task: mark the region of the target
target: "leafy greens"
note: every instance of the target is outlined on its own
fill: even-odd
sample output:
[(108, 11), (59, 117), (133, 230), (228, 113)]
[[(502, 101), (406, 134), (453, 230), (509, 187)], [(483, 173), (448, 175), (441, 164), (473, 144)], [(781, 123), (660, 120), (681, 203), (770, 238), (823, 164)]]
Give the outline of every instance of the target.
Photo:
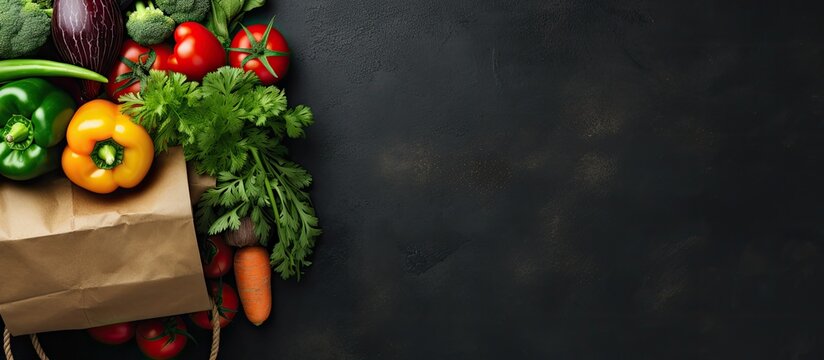
[(286, 138), (304, 137), (304, 128), (314, 123), (311, 108), (301, 105), (289, 109), (284, 90), (271, 86), (262, 86), (254, 73), (231, 67), (223, 67), (205, 77), (202, 84), (187, 81), (185, 75), (152, 70), (142, 93), (132, 93), (121, 97), (123, 111), (148, 130), (153, 138), (157, 152), (163, 152), (171, 146), (182, 145), (187, 160), (194, 161), (197, 172), (217, 177), (217, 186), (205, 192), (198, 204), (196, 219), (198, 230), (212, 235), (240, 228), (241, 218), (250, 217), (260, 243), (267, 246), (273, 228), (278, 238), (271, 254), (271, 265), (285, 279), (295, 276), (300, 278), (302, 268), (311, 264), (308, 258), (321, 231), (307, 189), (312, 183), (312, 176), (299, 165), (287, 159), (288, 151), (282, 142)]

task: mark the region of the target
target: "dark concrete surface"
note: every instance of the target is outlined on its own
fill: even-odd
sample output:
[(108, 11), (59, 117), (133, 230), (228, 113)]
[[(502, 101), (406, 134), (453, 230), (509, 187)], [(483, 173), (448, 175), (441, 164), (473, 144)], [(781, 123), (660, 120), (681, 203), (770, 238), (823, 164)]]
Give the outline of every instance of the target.
[[(276, 281), (274, 317), (259, 329), (240, 319), (223, 333), (222, 359), (824, 359), (824, 286), (822, 279), (824, 173), (819, 160), (824, 150), (824, 3), (816, 1), (530, 0), (453, 0), (381, 1), (277, 0), (254, 17), (262, 21), (275, 14), (296, 55), (287, 86), (290, 101), (313, 106), (317, 121), (305, 141), (294, 142), (294, 157), (315, 175), (313, 194), (325, 233), (317, 248), (314, 265), (300, 283)], [(139, 359), (135, 346), (107, 347), (93, 343), (81, 331), (43, 335), (43, 342), (54, 358)], [(201, 343), (186, 350), (182, 359), (207, 359), (207, 333), (196, 332)], [(30, 355), (22, 338), (15, 343), (22, 359)]]

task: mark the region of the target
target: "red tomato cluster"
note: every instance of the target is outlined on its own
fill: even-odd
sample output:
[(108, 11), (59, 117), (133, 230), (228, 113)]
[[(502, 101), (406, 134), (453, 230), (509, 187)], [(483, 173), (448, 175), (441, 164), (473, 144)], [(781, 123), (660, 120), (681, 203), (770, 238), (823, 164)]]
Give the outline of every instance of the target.
[(254, 72), (258, 77), (263, 85), (272, 85), (280, 81), (288, 71), (290, 62), (288, 45), (285, 38), (272, 24), (257, 24), (245, 27), (235, 35), (227, 52), (217, 38), (204, 26), (195, 22), (186, 22), (177, 26), (174, 33), (174, 48), (167, 44), (160, 44), (144, 47), (131, 40), (125, 41), (120, 54), (121, 61), (117, 62), (108, 76), (109, 82), (106, 87), (107, 96), (116, 101), (125, 94), (139, 92), (145, 84), (150, 70), (171, 71), (185, 74), (189, 80), (200, 81), (209, 73), (227, 64), (227, 54), (229, 65)]
[[(234, 252), (232, 247), (225, 243), (222, 236), (217, 235), (209, 237), (202, 245), (201, 252), (201, 258), (203, 265), (204, 276), (211, 279), (216, 279), (221, 278), (229, 272), (233, 266)], [(210, 293), (218, 309), (220, 317), (220, 327), (222, 328), (228, 325), (232, 320), (240, 307), (240, 302), (238, 294), (235, 289), (221, 280), (217, 281), (211, 280), (209, 284)], [(189, 316), (196, 325), (204, 329), (211, 330), (213, 325), (211, 324), (212, 316), (211, 311), (200, 311)]]
[(179, 354), (184, 348), (191, 336), (187, 331), (186, 324), (180, 316), (145, 320), (136, 323), (132, 322), (122, 323), (87, 329), (93, 339), (105, 344), (114, 345), (124, 344), (135, 337), (139, 349), (149, 358), (158, 360), (169, 359)]

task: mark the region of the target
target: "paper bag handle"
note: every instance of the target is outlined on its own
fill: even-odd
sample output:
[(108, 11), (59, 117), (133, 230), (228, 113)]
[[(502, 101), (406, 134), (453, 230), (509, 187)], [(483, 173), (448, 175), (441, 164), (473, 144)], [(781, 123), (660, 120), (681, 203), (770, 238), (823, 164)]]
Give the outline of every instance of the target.
[[(220, 315), (216, 304), (212, 300), (212, 337), (211, 350), (209, 360), (217, 360), (219, 350), (220, 336)], [(14, 360), (14, 359), (11, 349), (11, 335), (8, 328), (4, 328), (3, 335), (3, 350), (5, 354), (6, 360)], [(30, 337), (32, 345), (40, 360), (49, 360), (49, 359), (42, 347), (36, 334), (31, 334)]]
[[(14, 360), (13, 355), (11, 351), (11, 335), (8, 328), (4, 328), (3, 335), (3, 349), (7, 360)], [(43, 349), (36, 334), (31, 334), (30, 337), (33, 346), (38, 356), (41, 360), (49, 360)]]

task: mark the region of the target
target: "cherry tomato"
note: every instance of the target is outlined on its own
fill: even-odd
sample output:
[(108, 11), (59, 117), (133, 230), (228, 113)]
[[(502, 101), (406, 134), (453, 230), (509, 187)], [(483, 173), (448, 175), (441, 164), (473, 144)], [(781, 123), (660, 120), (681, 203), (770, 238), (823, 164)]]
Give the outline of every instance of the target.
[(241, 68), (247, 71), (253, 71), (259, 78), (264, 85), (272, 85), (281, 80), (287, 73), (290, 62), (288, 44), (282, 34), (273, 27), (273, 21), (267, 25), (258, 24), (245, 27), (236, 34), (231, 43), (229, 55), (230, 66)]
[(105, 344), (116, 345), (125, 343), (132, 339), (135, 334), (135, 325), (131, 322), (124, 322), (126, 323), (121, 323), (86, 329), (87, 331), (94, 340)]
[(174, 316), (174, 317), (146, 320), (139, 323), (136, 329), (137, 334), (136, 338), (138, 346), (144, 355), (152, 359), (159, 360), (163, 360), (173, 358), (183, 350), (191, 336), (186, 330), (186, 324), (180, 316)]
[[(227, 326), (233, 319), (239, 309), (239, 298), (237, 293), (234, 288), (223, 282), (210, 281), (210, 288), (211, 294), (217, 306), (220, 317), (220, 324), (221, 328)], [(212, 330), (211, 317), (211, 311), (202, 311), (196, 313), (190, 314), (190, 317), (196, 325), (204, 329)]]
[(207, 28), (200, 24), (195, 22), (185, 22), (178, 25), (174, 33), (174, 37), (176, 44), (174, 48), (174, 52), (169, 58), (168, 62), (170, 66), (170, 70), (185, 74), (189, 80), (197, 81), (201, 81), (206, 74), (226, 65), (226, 53), (221, 43)]
[(130, 93), (140, 92), (142, 83), (148, 77), (150, 69), (161, 70), (169, 70), (168, 59), (172, 52), (171, 48), (165, 44), (159, 44), (146, 47), (140, 45), (131, 39), (127, 39), (124, 43), (120, 55), (120, 59), (113, 67), (111, 72), (108, 77), (109, 82), (106, 85), (106, 92), (112, 100), (117, 101), (120, 96)]
[(210, 236), (203, 244), (201, 251), (201, 258), (203, 266), (204, 275), (208, 278), (217, 278), (222, 276), (229, 272), (233, 264), (233, 249), (223, 241), (222, 236)]

